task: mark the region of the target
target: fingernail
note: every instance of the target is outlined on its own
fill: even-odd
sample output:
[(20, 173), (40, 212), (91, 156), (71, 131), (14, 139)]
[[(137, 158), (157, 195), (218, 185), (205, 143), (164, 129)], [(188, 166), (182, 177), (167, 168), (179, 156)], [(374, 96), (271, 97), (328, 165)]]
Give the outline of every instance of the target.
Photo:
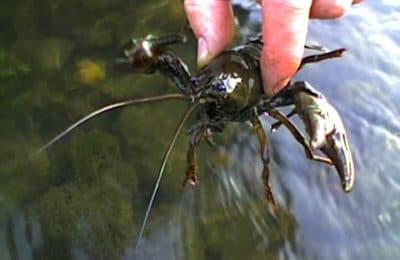
[(201, 67), (207, 63), (208, 53), (209, 55), (208, 46), (208, 45), (205, 39), (201, 37), (198, 40), (198, 55), (197, 62), (199, 67)]

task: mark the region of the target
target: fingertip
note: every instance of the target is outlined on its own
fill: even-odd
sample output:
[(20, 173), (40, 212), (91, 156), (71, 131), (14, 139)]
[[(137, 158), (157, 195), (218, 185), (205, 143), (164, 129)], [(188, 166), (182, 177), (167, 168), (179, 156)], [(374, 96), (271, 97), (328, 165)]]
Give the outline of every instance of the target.
[(230, 1), (226, 0), (185, 0), (184, 4), (186, 13), (193, 31), (198, 40), (198, 63), (200, 67), (206, 64), (213, 58), (227, 48), (228, 48), (234, 37), (234, 19), (233, 12)]
[(314, 0), (310, 12), (310, 17), (314, 18), (325, 19), (332, 19), (340, 17), (344, 15), (348, 11), (351, 6), (353, 1), (351, 0)]
[(270, 97), (273, 96), (286, 86), (296, 72), (300, 62), (300, 58), (294, 55), (291, 55), (287, 53), (275, 58), (271, 57), (271, 51), (267, 50), (263, 48), (260, 62), (261, 66), (261, 71), (264, 89), (266, 95)]
[(304, 52), (304, 46), (308, 27), (309, 13), (311, 5), (311, 0), (295, 0), (277, 1), (262, 1), (262, 17), (263, 22), (262, 31), (264, 44), (261, 57), (261, 71), (263, 79), (264, 89), (267, 95), (271, 96), (283, 89), (296, 72)]

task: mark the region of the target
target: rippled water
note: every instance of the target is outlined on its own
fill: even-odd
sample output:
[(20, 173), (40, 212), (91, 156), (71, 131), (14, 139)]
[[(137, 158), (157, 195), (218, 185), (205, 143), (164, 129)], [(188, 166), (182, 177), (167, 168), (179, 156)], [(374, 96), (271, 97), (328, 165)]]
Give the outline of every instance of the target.
[[(185, 107), (181, 105), (160, 104), (110, 113), (80, 129), (32, 161), (26, 159), (34, 150), (74, 120), (103, 105), (127, 98), (175, 91), (163, 77), (115, 74), (107, 68), (116, 50), (129, 36), (143, 36), (148, 33), (165, 34), (184, 30), (185, 22), (180, 4), (161, 1), (142, 4), (131, 1), (42, 1), (39, 5), (30, 0), (2, 3), (0, 14), (1, 27), (6, 36), (0, 42), (1, 151), (0, 190), (0, 259), (133, 259), (133, 249), (162, 154), (179, 116)], [(361, 5), (353, 7), (346, 17), (332, 21), (311, 21), (308, 40), (331, 48), (346, 47), (349, 51), (345, 57), (306, 67), (295, 78), (308, 81), (326, 95), (342, 115), (351, 143), (357, 176), (354, 190), (349, 194), (343, 194), (335, 171), (330, 167), (307, 160), (301, 148), (285, 129), (269, 135), (273, 150), (272, 183), (275, 194), (284, 210), (276, 215), (265, 202), (261, 177), (261, 166), (256, 135), (246, 125), (233, 125), (217, 138), (219, 146), (214, 150), (204, 145), (199, 153), (201, 186), (180, 191), (180, 186), (184, 173), (187, 138), (183, 134), (166, 171), (143, 242), (137, 254), (139, 259), (299, 259), (396, 259), (400, 257), (400, 162), (397, 158), (400, 148), (399, 95), (396, 90), (400, 84), (400, 29), (399, 25), (400, 5), (395, 1), (367, 1)], [(248, 35), (258, 30), (260, 25), (260, 11), (252, 2), (234, 1), (239, 19), (241, 34)], [(178, 51), (193, 69), (195, 47), (193, 38)], [(264, 117), (263, 122), (267, 129), (272, 121)]]

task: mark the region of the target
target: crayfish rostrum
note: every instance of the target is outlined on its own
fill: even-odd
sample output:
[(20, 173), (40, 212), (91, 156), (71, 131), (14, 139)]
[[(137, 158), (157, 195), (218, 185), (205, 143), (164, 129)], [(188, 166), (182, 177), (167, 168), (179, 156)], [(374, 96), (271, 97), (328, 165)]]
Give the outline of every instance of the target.
[[(339, 176), (343, 190), (347, 193), (351, 191), (354, 181), (354, 169), (352, 157), (343, 123), (339, 114), (323, 95), (306, 82), (302, 81), (290, 81), (286, 87), (275, 95), (270, 97), (264, 94), (262, 81), (260, 73), (260, 53), (263, 45), (261, 37), (250, 38), (245, 44), (224, 52), (215, 58), (207, 65), (200, 69), (195, 75), (191, 75), (185, 63), (173, 52), (167, 49), (171, 45), (185, 42), (185, 37), (177, 35), (160, 37), (148, 36), (142, 39), (133, 39), (123, 46), (120, 56), (116, 58), (114, 66), (119, 71), (150, 74), (158, 71), (170, 78), (175, 84), (180, 93), (129, 100), (109, 105), (95, 111), (73, 124), (36, 152), (40, 153), (76, 127), (97, 115), (113, 109), (145, 103), (172, 99), (186, 101), (189, 105), (178, 126), (161, 163), (160, 171), (139, 237), (141, 237), (156, 192), (168, 158), (176, 140), (186, 121), (193, 113), (197, 113), (198, 119), (189, 129), (190, 140), (187, 156), (187, 170), (183, 185), (189, 182), (194, 185), (198, 184), (198, 179), (195, 158), (196, 146), (203, 140), (210, 141), (213, 132), (222, 132), (227, 122), (251, 122), (257, 134), (260, 144), (260, 154), (263, 164), (262, 178), (264, 183), (267, 198), (276, 209), (278, 206), (269, 183), (269, 174), (270, 148), (267, 137), (259, 118), (262, 115), (268, 115), (278, 121), (270, 128), (275, 131), (282, 123), (303, 147), (307, 158), (334, 166)], [(328, 51), (319, 46), (308, 46), (304, 47), (320, 52), (302, 59), (299, 69), (308, 63), (313, 63), (328, 59), (342, 56), (346, 49), (340, 49)], [(309, 138), (305, 137), (289, 118), (296, 114), (301, 118)], [(293, 109), (287, 116), (277, 109), (284, 106), (293, 106)], [(320, 150), (322, 155), (316, 155), (315, 150)]]

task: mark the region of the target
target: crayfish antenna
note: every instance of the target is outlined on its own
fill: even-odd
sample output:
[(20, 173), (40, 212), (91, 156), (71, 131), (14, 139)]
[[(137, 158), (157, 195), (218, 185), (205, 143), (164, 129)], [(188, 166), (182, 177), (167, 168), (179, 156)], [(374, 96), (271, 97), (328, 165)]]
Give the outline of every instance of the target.
[(31, 160), (36, 156), (48, 149), (52, 145), (68, 134), (73, 130), (93, 118), (103, 113), (120, 108), (130, 106), (142, 104), (150, 102), (154, 102), (172, 99), (183, 100), (188, 100), (189, 98), (182, 94), (166, 94), (157, 96), (142, 98), (128, 100), (112, 104), (105, 106), (85, 116), (68, 127), (63, 131), (57, 135), (51, 140), (47, 143), (35, 151), (29, 158)]
[(139, 249), (141, 241), (143, 236), (144, 230), (148, 221), (155, 197), (159, 188), (160, 182), (165, 170), (165, 167), (178, 136), (182, 129), (184, 124), (195, 109), (200, 103), (196, 103), (189, 107), (184, 114), (181, 119), (177, 127), (165, 153), (164, 154), (163, 159), (160, 166), (157, 179), (154, 186), (153, 191), (148, 204), (142, 224), (140, 230), (134, 251), (134, 259), (136, 258), (138, 249)]

